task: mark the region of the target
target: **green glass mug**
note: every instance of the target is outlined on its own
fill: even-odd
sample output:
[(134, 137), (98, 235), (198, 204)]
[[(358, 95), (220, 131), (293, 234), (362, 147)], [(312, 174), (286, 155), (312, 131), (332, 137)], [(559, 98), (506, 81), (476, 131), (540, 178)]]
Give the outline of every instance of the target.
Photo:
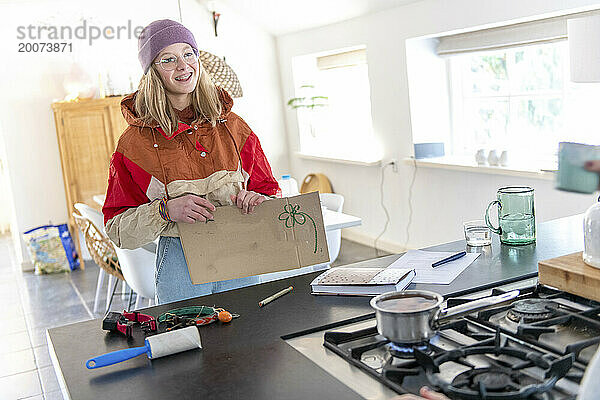
[[(499, 235), (501, 243), (509, 245), (526, 245), (536, 242), (535, 210), (534, 209), (534, 188), (523, 186), (512, 186), (500, 188), (497, 193), (497, 199), (489, 204), (486, 210), (485, 218), (486, 224), (493, 232)], [(493, 206), (498, 206), (498, 211), (499, 227), (497, 228), (492, 225), (489, 214), (490, 210)]]

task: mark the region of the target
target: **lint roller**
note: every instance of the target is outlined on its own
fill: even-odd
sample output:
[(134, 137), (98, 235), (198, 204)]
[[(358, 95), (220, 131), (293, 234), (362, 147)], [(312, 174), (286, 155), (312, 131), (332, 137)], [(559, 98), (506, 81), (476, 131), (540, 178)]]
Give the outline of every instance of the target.
[(148, 337), (145, 340), (145, 346), (125, 349), (112, 352), (92, 358), (86, 361), (86, 368), (93, 369), (111, 365), (133, 358), (146, 353), (149, 359), (154, 359), (201, 347), (200, 335), (196, 326), (190, 326), (188, 327)]

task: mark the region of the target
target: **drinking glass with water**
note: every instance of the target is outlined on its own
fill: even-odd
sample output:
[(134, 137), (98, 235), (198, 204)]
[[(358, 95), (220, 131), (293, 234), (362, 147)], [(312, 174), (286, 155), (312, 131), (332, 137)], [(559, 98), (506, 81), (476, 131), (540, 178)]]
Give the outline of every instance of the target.
[[(534, 189), (524, 186), (512, 186), (499, 189), (497, 193), (497, 199), (489, 204), (487, 208), (485, 217), (486, 225), (495, 233), (499, 234), (501, 243), (509, 245), (524, 245), (534, 243), (536, 239), (535, 212), (534, 207)], [(492, 206), (498, 206), (498, 211), (499, 227), (497, 228), (491, 223), (489, 214)]]
[(475, 220), (473, 221), (468, 221), (463, 224), (466, 243), (469, 246), (475, 247), (491, 245), (492, 240), (490, 228), (488, 228), (484, 220)]

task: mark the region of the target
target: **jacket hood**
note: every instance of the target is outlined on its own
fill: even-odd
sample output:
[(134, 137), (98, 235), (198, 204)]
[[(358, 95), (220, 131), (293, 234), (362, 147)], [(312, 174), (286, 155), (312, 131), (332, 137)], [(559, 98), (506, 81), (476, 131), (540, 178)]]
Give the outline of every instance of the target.
[[(126, 121), (129, 125), (141, 127), (145, 126), (158, 127), (158, 123), (154, 121), (150, 124), (141, 122), (135, 110), (135, 97), (138, 93), (137, 91), (124, 97), (121, 102), (121, 111)], [(233, 105), (233, 100), (227, 91), (221, 88), (217, 88), (222, 106), (221, 118), (225, 118), (230, 112)]]

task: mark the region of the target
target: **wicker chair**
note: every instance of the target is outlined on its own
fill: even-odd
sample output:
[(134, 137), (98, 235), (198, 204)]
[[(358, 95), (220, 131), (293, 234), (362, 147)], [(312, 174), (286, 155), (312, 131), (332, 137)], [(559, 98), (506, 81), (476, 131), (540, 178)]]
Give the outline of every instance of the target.
[(77, 225), (83, 234), (86, 246), (90, 255), (95, 263), (108, 274), (117, 278), (115, 282), (109, 302), (107, 305), (107, 310), (109, 309), (119, 281), (125, 281), (112, 243), (90, 220), (74, 212), (73, 216)]

